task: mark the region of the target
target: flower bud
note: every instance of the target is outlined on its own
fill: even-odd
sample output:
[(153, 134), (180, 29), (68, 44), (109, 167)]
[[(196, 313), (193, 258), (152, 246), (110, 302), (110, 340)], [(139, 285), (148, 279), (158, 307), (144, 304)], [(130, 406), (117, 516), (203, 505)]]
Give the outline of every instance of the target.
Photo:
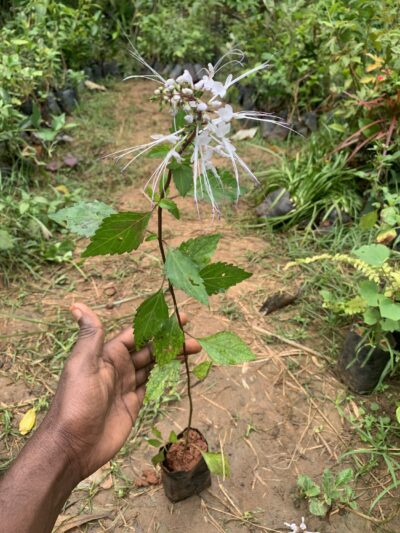
[(201, 112), (207, 110), (207, 104), (203, 103), (205, 102), (200, 102), (197, 106), (197, 110)]
[(189, 96), (193, 94), (193, 93), (192, 89), (188, 88), (183, 88), (182, 90), (182, 94)]

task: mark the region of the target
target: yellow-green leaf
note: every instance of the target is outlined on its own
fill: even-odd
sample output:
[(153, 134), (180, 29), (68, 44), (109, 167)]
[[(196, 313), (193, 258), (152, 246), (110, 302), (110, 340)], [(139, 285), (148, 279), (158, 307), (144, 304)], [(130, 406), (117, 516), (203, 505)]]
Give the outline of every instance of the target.
[(21, 435), (25, 435), (29, 433), (33, 428), (35, 426), (36, 420), (36, 413), (35, 408), (30, 408), (25, 414), (21, 420), (19, 424), (19, 431)]

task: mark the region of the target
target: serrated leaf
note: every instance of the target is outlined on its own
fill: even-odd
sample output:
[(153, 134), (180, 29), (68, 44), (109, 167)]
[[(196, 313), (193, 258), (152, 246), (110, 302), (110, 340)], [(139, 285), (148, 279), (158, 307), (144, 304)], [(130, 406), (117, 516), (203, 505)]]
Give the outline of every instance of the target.
[(388, 298), (384, 297), (380, 299), (379, 308), (382, 317), (395, 321), (400, 320), (400, 304), (394, 302)]
[(229, 463), (226, 457), (223, 453), (211, 452), (202, 452), (202, 455), (211, 473), (225, 477), (230, 477), (231, 472)]
[(178, 249), (169, 248), (167, 254), (165, 268), (167, 276), (171, 283), (177, 288), (182, 290), (188, 295), (193, 297), (204, 304), (208, 304), (208, 297), (203, 280), (199, 274), (199, 270), (196, 264), (187, 256)]
[(165, 365), (176, 358), (177, 355), (182, 351), (184, 340), (184, 335), (180, 327), (175, 315), (174, 315), (168, 319), (154, 337), (153, 346), (154, 356), (158, 365)]
[(205, 379), (207, 377), (212, 366), (212, 362), (210, 361), (204, 361), (192, 369), (194, 375), (201, 381)]
[(328, 508), (325, 503), (315, 498), (312, 498), (309, 502), (309, 510), (311, 514), (322, 517), (326, 515)]
[(372, 281), (368, 280), (364, 280), (359, 283), (359, 292), (361, 296), (366, 302), (369, 306), (373, 306), (373, 307), (378, 305), (379, 291), (377, 284)]
[(134, 319), (134, 325), (135, 345), (139, 349), (156, 335), (160, 330), (169, 317), (167, 304), (162, 290), (159, 290), (141, 303), (136, 312)]
[(204, 282), (205, 288), (209, 296), (210, 295), (225, 291), (232, 286), (237, 284), (250, 277), (252, 274), (234, 265), (221, 262), (212, 263), (200, 270), (200, 275)]
[(5, 230), (0, 230), (0, 251), (5, 251), (13, 248), (14, 246), (14, 240), (10, 233)]
[(30, 408), (24, 415), (21, 420), (19, 424), (19, 431), (21, 435), (25, 435), (29, 433), (31, 431), (35, 425), (36, 421), (36, 412), (35, 408)]
[(81, 236), (90, 237), (94, 234), (104, 219), (112, 214), (117, 212), (111, 207), (102, 202), (96, 201), (91, 202), (79, 202), (70, 207), (62, 209), (48, 217), (60, 224), (65, 223), (69, 230)]
[(89, 245), (82, 254), (82, 257), (86, 257), (99, 255), (120, 254), (131, 251), (138, 248), (143, 241), (145, 231), (151, 216), (151, 212), (124, 212), (111, 215), (104, 219), (102, 223), (93, 236)]
[(159, 203), (159, 206), (169, 211), (175, 218), (179, 220), (180, 218), (180, 213), (177, 204), (173, 201), (172, 200), (163, 198)]
[(191, 166), (184, 164), (180, 164), (182, 165), (171, 167), (172, 175), (174, 183), (179, 193), (183, 197), (185, 197), (193, 187), (193, 171)]
[(372, 244), (368, 245), (365, 245), (354, 251), (354, 255), (369, 265), (378, 267), (383, 265), (387, 260), (390, 256), (390, 250), (385, 246), (381, 244)]
[(151, 372), (147, 383), (144, 403), (147, 404), (152, 402), (159, 403), (167, 388), (174, 387), (178, 384), (180, 376), (180, 361), (175, 360), (163, 366), (156, 365)]
[(211, 235), (206, 235), (190, 239), (182, 243), (179, 248), (185, 255), (189, 256), (192, 261), (201, 269), (208, 265), (213, 255), (222, 236), (219, 234), (213, 234)]
[(222, 365), (233, 365), (255, 360), (256, 358), (244, 341), (233, 332), (224, 331), (216, 334), (198, 339), (198, 341), (214, 363)]

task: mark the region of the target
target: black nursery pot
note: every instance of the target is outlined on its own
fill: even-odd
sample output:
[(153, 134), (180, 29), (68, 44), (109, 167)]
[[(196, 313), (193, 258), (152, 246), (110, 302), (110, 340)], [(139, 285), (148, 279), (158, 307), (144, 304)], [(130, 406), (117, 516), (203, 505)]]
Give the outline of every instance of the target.
[[(165, 494), (171, 502), (176, 503), (199, 493), (211, 486), (211, 474), (202, 455), (199, 461), (190, 471), (169, 471), (165, 460), (161, 463), (162, 481)], [(169, 443), (159, 451), (164, 450), (165, 456), (172, 444)], [(179, 440), (184, 437), (186, 430), (177, 435)], [(190, 430), (195, 431), (204, 438), (201, 432), (194, 428)], [(207, 447), (208, 452), (208, 445), (206, 441)]]
[(390, 359), (390, 353), (381, 348), (363, 344), (363, 338), (354, 331), (350, 331), (347, 335), (341, 352), (337, 362), (337, 369), (340, 379), (351, 390), (359, 394), (368, 394), (372, 392), (377, 385), (384, 370)]

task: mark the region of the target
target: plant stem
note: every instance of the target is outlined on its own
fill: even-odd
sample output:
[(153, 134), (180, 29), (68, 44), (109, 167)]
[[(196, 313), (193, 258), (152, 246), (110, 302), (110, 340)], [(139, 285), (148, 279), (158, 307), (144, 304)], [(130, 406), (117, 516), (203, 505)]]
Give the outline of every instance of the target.
[[(188, 356), (185, 345), (185, 334), (180, 315), (174, 288), (170, 281), (168, 281), (169, 290), (172, 298), (175, 312), (179, 326), (183, 333), (184, 338), (182, 352), (183, 352), (187, 381), (187, 388), (189, 403), (189, 412), (187, 428), (185, 439), (185, 448), (188, 444), (189, 431), (191, 427), (193, 414), (193, 403), (191, 391), (191, 379), (188, 360)], [(157, 225), (158, 229), (157, 234), (159, 248), (163, 263), (164, 265), (166, 261), (166, 256), (163, 241), (163, 208), (158, 205), (157, 214)], [(164, 198), (172, 180), (172, 169), (168, 170), (167, 178), (163, 186), (163, 188), (160, 194), (160, 200)], [(186, 139), (178, 153), (182, 154), (192, 141), (196, 132), (192, 132)]]

